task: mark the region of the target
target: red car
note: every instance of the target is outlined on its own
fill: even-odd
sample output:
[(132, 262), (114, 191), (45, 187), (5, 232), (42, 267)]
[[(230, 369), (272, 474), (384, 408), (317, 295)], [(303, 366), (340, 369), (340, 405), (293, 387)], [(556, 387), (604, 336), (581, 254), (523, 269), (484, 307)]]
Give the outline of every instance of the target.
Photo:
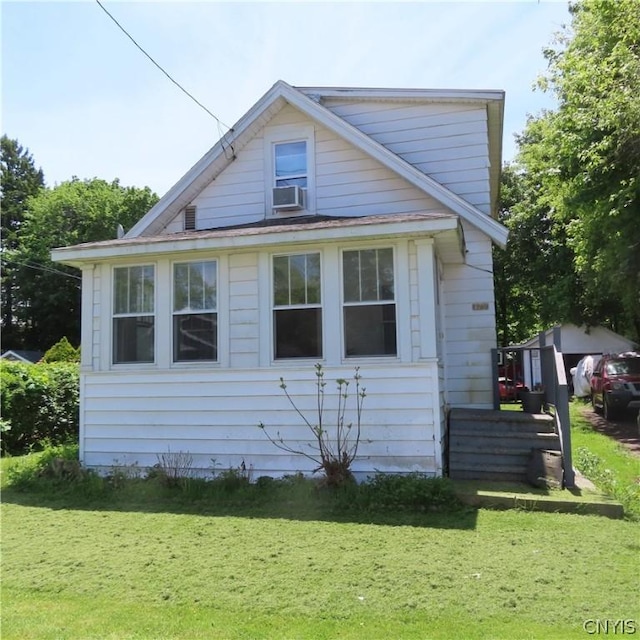
[(498, 383), (499, 393), (501, 402), (515, 401), (520, 400), (520, 394), (524, 387), (523, 383), (512, 381), (514, 380), (504, 377), (498, 377)]
[(613, 419), (628, 409), (640, 409), (640, 352), (626, 352), (621, 354), (603, 356), (595, 367), (591, 379), (591, 399), (594, 410), (603, 412), (605, 419)]

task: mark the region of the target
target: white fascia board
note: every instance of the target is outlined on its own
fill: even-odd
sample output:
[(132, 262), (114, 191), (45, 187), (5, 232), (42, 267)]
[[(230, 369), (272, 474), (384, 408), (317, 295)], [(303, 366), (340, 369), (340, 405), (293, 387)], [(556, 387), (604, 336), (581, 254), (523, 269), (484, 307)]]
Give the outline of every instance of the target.
[(276, 227), (261, 227), (254, 233), (237, 235), (219, 230), (210, 234), (203, 232), (196, 236), (175, 238), (169, 235), (98, 243), (94, 245), (70, 247), (53, 249), (51, 255), (53, 261), (77, 267), (83, 264), (113, 260), (147, 258), (154, 256), (183, 252), (245, 250), (278, 245), (331, 242), (348, 240), (430, 236), (449, 231), (459, 232), (459, 224), (456, 216), (441, 216), (434, 219), (401, 222), (385, 221), (360, 225), (336, 226), (321, 228), (299, 228), (283, 231)]
[(344, 87), (295, 87), (295, 89), (309, 96), (317, 95), (322, 98), (345, 99), (403, 100), (438, 101), (471, 101), (486, 102), (491, 100), (500, 101), (504, 100), (504, 90), (475, 90), (453, 89), (427, 89), (409, 88), (399, 89)]
[(282, 82), (283, 96), (288, 102), (381, 163), (412, 184), (434, 198), (480, 230), (502, 248), (506, 246), (508, 231), (504, 226), (416, 168), (358, 129), (302, 93)]

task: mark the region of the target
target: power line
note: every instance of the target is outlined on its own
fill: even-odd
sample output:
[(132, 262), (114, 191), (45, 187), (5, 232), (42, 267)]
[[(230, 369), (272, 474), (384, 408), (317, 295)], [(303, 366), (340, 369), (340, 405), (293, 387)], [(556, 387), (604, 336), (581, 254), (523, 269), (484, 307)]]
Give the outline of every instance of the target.
[(2, 257), (2, 261), (6, 264), (11, 264), (18, 265), (36, 270), (57, 274), (76, 279), (81, 281), (82, 277), (72, 274), (50, 267), (45, 266), (41, 264), (32, 264), (5, 257)]
[(223, 122), (217, 117), (205, 106), (200, 102), (181, 85), (142, 48), (138, 43), (116, 19), (103, 5), (99, 0), (95, 0), (100, 7), (118, 27), (131, 41), (164, 75), (200, 107), (215, 120), (218, 124), (223, 126), (230, 131), (234, 130), (230, 127)]

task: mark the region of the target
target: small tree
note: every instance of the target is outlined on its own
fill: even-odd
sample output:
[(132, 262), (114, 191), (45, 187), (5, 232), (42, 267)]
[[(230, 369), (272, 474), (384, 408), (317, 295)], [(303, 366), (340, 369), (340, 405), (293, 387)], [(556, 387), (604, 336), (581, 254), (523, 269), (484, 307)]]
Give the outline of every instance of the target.
[(268, 432), (263, 422), (258, 425), (263, 431), (270, 442), (283, 451), (306, 457), (317, 465), (313, 472), (324, 471), (326, 485), (334, 487), (355, 481), (350, 466), (356, 457), (361, 436), (361, 418), (366, 389), (360, 386), (361, 377), (357, 366), (353, 378), (355, 382), (355, 422), (345, 423), (345, 416), (349, 394), (349, 380), (337, 379), (337, 406), (335, 427), (326, 428), (324, 418), (325, 385), (323, 367), (319, 362), (315, 366), (316, 384), (316, 400), (317, 420), (315, 424), (306, 417), (291, 398), (283, 378), (280, 378), (280, 386), (289, 402), (313, 435), (313, 441), (307, 444), (311, 452), (295, 448), (285, 443), (279, 432), (273, 438)]
[(46, 351), (42, 361), (46, 363), (59, 362), (80, 362), (80, 348), (74, 348), (65, 336), (61, 339), (49, 349)]

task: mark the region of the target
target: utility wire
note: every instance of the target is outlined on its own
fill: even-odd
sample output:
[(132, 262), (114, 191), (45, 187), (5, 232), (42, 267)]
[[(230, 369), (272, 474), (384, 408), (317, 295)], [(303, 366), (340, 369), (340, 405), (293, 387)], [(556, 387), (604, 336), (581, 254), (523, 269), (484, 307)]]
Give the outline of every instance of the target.
[(48, 272), (76, 279), (81, 281), (82, 277), (72, 274), (50, 267), (45, 266), (41, 264), (32, 264), (5, 257), (2, 257), (2, 262), (6, 264), (11, 264), (18, 265), (36, 270), (39, 270), (44, 272)]
[(183, 87), (149, 55), (105, 7), (99, 0), (95, 0), (100, 7), (118, 27), (131, 41), (168, 79), (173, 83), (217, 122), (218, 124), (223, 126), (230, 131), (234, 130), (218, 118), (205, 106)]

